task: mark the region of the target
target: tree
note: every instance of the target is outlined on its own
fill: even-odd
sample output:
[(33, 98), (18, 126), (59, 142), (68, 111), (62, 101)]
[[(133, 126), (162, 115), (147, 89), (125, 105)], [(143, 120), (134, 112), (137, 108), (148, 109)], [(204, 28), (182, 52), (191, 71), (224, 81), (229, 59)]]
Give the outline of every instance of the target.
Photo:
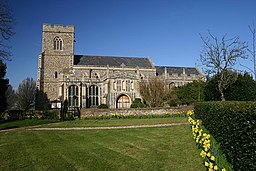
[(35, 101), (35, 109), (38, 110), (46, 110), (50, 109), (50, 100), (48, 98), (46, 93), (36, 88)]
[(244, 101), (255, 101), (256, 99), (256, 82), (248, 73), (240, 74), (242, 73), (238, 74), (238, 77), (235, 83), (230, 86), (225, 92), (225, 95), (227, 100)]
[(217, 84), (218, 84), (217, 80), (218, 80), (217, 76), (213, 76), (213, 77), (207, 79), (206, 84), (204, 91), (205, 102), (206, 101), (219, 101), (221, 100), (221, 96), (218, 90), (218, 88)]
[(225, 97), (224, 92), (231, 84), (235, 82), (237, 77), (231, 72), (229, 71), (233, 71), (235, 70), (235, 66), (237, 63), (238, 59), (247, 59), (248, 55), (247, 54), (247, 43), (245, 42), (240, 41), (239, 37), (236, 37), (229, 39), (226, 38), (226, 33), (220, 40), (219, 38), (214, 36), (209, 32), (210, 37), (204, 37), (200, 36), (203, 42), (203, 49), (200, 55), (200, 59), (203, 66), (204, 64), (206, 73), (210, 76), (218, 75), (217, 86), (219, 92), (221, 96), (221, 100), (225, 102)]
[(253, 70), (250, 71), (252, 71), (254, 75), (254, 79), (256, 80), (256, 32), (255, 27), (253, 22), (253, 26), (248, 25), (250, 26), (248, 26), (250, 31), (252, 35), (252, 47), (251, 51), (250, 49), (248, 49), (250, 53), (252, 56), (253, 66)]
[(13, 28), (14, 22), (14, 20), (12, 16), (11, 11), (7, 3), (3, 2), (0, 2), (0, 59), (3, 60), (10, 60), (11, 53), (10, 52), (10, 47), (7, 43), (7, 42), (14, 34)]
[(11, 85), (8, 85), (8, 87), (5, 93), (7, 100), (7, 104), (8, 104), (7, 108), (8, 110), (13, 109), (17, 108), (16, 107), (16, 103), (17, 105), (16, 100), (16, 94)]
[(7, 68), (5, 64), (1, 61), (3, 60), (0, 60), (0, 113), (6, 110), (7, 108), (7, 102), (6, 95), (5, 93), (8, 87), (9, 81), (8, 79), (4, 79), (6, 72), (6, 68)]
[(26, 78), (26, 79), (21, 82), (23, 83), (20, 83), (16, 93), (17, 97), (17, 104), (19, 109), (27, 110), (33, 106), (35, 101), (36, 86), (36, 82), (32, 79), (34, 78)]
[(143, 99), (144, 100), (145, 100), (147, 105), (150, 107), (160, 107), (164, 106), (164, 104), (170, 93), (170, 90), (163, 79), (156, 77), (152, 77), (152, 78), (148, 80), (144, 80), (139, 83), (139, 87), (140, 93)]
[(182, 104), (191, 104), (197, 101), (204, 101), (204, 94), (205, 82), (200, 80), (201, 81), (194, 81), (183, 86), (175, 88), (178, 99), (181, 101)]

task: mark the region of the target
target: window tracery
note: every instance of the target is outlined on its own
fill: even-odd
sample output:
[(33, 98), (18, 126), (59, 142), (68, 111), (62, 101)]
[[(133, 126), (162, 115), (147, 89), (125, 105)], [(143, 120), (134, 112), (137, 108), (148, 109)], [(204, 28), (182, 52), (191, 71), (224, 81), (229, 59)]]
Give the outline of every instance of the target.
[(61, 38), (57, 36), (57, 37), (54, 38), (54, 50), (63, 50), (63, 42)]

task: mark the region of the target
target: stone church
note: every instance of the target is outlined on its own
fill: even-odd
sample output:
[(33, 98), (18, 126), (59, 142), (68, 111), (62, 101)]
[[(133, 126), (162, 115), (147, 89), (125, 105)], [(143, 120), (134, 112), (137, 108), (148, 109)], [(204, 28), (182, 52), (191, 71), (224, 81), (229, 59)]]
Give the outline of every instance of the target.
[(165, 80), (170, 86), (180, 86), (185, 84), (202, 78), (202, 75), (197, 68), (191, 67), (181, 67), (159, 66), (154, 66), (149, 57), (142, 58), (140, 57), (125, 57), (103, 56), (77, 55), (74, 54), (74, 26), (70, 26), (43, 24), (42, 39), (42, 51), (39, 56), (38, 63), (38, 78), (37, 83), (38, 89), (47, 94), (48, 98), (52, 101), (60, 100), (61, 101), (68, 100), (70, 107), (88, 108), (95, 107), (101, 104), (106, 104), (110, 108), (129, 108), (132, 102), (136, 98), (141, 98), (138, 86), (140, 81), (149, 79), (153, 76), (158, 76)]

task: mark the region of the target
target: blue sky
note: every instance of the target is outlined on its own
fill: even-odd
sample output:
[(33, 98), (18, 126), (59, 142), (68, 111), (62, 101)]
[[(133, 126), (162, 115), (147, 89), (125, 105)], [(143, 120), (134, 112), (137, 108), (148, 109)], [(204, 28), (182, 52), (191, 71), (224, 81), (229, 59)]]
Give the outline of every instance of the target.
[[(199, 36), (199, 33), (206, 37), (208, 29), (212, 34), (220, 36), (227, 33), (229, 37), (240, 36), (241, 40), (248, 41), (250, 46), (252, 37), (247, 26), (256, 21), (256, 0), (89, 0), (9, 0), (8, 2), (11, 6), (16, 23), (15, 28), (16, 33), (11, 40), (12, 50), (12, 61), (7, 62), (7, 77), (14, 88), (17, 88), (20, 82), (27, 77), (31, 77), (37, 80), (37, 66), (38, 56), (41, 51), (41, 45), (42, 23), (54, 24), (75, 25), (75, 54), (88, 55), (124, 56), (139, 57), (150, 57), (155, 65), (182, 66), (195, 66), (199, 59), (200, 53), (202, 49), (202, 41)], [(252, 63), (248, 62), (247, 64), (250, 68)]]

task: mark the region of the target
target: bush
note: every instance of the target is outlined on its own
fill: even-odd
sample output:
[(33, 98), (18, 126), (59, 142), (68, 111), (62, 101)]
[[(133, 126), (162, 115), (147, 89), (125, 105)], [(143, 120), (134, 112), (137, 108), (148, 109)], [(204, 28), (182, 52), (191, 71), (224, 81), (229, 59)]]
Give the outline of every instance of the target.
[(256, 145), (256, 102), (204, 102), (200, 103), (195, 103), (195, 114), (197, 118), (201, 119), (204, 126), (206, 127), (219, 143), (229, 162), (234, 166), (234, 170), (256, 170), (256, 164), (255, 166), (256, 156), (256, 151), (254, 150)]
[(131, 105), (130, 107), (133, 108), (145, 108), (146, 106), (146, 105), (142, 103), (140, 98), (135, 98), (135, 99)]
[(57, 110), (49, 110), (45, 111), (42, 115), (42, 119), (59, 119), (59, 111)]
[(108, 106), (105, 104), (100, 104), (98, 107), (98, 109), (108, 109)]

